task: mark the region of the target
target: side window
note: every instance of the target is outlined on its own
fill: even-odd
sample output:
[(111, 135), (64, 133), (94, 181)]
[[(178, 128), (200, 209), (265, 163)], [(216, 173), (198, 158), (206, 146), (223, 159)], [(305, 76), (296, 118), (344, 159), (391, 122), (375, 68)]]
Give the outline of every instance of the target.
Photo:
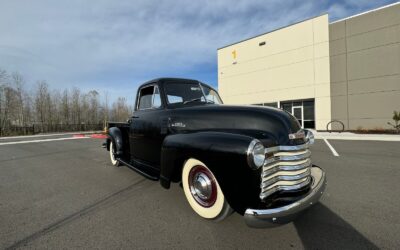
[(146, 109), (157, 108), (161, 107), (161, 100), (160, 93), (158, 87), (159, 86), (150, 86), (141, 89), (139, 95), (139, 100), (138, 109), (141, 110)]

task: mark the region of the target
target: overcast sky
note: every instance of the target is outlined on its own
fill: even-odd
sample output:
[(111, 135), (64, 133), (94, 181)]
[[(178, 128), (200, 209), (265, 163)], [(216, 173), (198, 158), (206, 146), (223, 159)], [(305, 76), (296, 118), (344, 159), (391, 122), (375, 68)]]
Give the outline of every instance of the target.
[(10, 72), (18, 71), (24, 75), (28, 86), (39, 80), (46, 80), (52, 88), (60, 88), (78, 86), (85, 90), (95, 89), (101, 92), (108, 91), (112, 98), (123, 96), (132, 101), (137, 85), (144, 81), (164, 76), (195, 78), (217, 87), (217, 48), (283, 26), (324, 13), (329, 13), (330, 21), (342, 18), (394, 2), (389, 0), (353, 0), (349, 1), (307, 0), (296, 1), (288, 0), (214, 0), (210, 1), (186, 0), (153, 1), (149, 0), (112, 1), (98, 0), (94, 1), (56, 0), (40, 1), (0, 0), (0, 68)]

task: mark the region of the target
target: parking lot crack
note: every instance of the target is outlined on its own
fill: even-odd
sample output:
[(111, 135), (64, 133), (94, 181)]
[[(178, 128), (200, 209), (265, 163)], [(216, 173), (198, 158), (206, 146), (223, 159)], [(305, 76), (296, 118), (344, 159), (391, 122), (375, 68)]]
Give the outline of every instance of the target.
[(122, 195), (130, 191), (135, 188), (140, 184), (148, 180), (144, 178), (126, 187), (103, 198), (85, 207), (80, 210), (65, 217), (57, 221), (34, 233), (16, 242), (10, 246), (5, 249), (16, 249), (22, 246), (26, 246), (30, 242), (57, 229), (66, 225), (78, 219), (82, 218), (86, 215), (107, 204), (113, 202), (117, 197)]

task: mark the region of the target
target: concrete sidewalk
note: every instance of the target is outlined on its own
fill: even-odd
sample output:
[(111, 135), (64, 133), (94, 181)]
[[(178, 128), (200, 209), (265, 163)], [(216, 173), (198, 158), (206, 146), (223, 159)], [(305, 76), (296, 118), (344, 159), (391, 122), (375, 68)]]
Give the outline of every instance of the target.
[(360, 140), (381, 141), (400, 141), (400, 134), (396, 135), (392, 134), (357, 134), (349, 132), (341, 132), (343, 133), (334, 132), (328, 133), (330, 132), (321, 132), (313, 131), (314, 134), (316, 139), (324, 139), (345, 140)]

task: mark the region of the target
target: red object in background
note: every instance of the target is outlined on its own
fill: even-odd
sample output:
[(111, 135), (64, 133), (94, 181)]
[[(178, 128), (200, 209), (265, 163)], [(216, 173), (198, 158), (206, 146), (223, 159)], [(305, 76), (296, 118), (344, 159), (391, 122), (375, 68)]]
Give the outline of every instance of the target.
[(103, 134), (93, 134), (92, 133), (91, 138), (100, 139), (106, 139), (107, 137), (107, 135)]
[(74, 134), (73, 137), (77, 138), (81, 138), (86, 136), (83, 134)]

